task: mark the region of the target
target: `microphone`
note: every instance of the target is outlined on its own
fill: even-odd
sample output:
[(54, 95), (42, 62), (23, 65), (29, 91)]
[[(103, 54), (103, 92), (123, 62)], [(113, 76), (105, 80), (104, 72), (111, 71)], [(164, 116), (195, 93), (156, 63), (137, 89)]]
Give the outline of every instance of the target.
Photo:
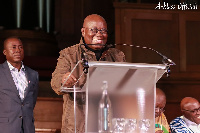
[(88, 72), (89, 64), (88, 66), (88, 61), (86, 60), (87, 54), (86, 55), (85, 51), (81, 46), (81, 45), (85, 45), (83, 44), (80, 45), (81, 50), (81, 56), (82, 64), (84, 68), (83, 69), (84, 73), (87, 74)]

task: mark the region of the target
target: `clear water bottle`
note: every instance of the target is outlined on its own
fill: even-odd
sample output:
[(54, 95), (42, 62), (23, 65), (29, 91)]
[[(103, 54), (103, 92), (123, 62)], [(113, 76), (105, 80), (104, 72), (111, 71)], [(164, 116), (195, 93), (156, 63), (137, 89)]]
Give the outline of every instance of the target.
[(111, 101), (110, 101), (107, 89), (108, 89), (108, 85), (107, 81), (103, 81), (103, 83), (102, 90), (103, 88), (101, 100), (99, 102), (98, 117), (98, 125), (99, 133), (112, 133), (112, 110)]

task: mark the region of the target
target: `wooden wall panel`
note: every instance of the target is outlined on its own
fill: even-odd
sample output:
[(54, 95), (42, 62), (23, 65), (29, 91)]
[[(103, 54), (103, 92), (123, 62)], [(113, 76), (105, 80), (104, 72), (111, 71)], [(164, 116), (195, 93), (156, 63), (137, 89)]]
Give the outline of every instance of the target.
[(82, 26), (83, 18), (82, 9), (83, 11), (83, 0), (78, 1), (64, 0), (56, 0), (55, 3), (55, 30), (57, 33), (57, 37), (59, 49), (63, 49), (67, 47), (75, 44), (80, 42), (79, 41), (81, 36), (81, 32), (80, 30)]
[[(171, 52), (171, 47), (173, 43), (174, 45), (176, 40), (177, 42), (178, 37), (174, 38), (173, 39), (173, 35), (169, 36), (170, 31), (172, 26), (172, 22), (169, 20), (132, 20), (132, 44), (149, 47), (149, 48), (153, 48), (153, 49), (158, 51), (165, 55), (169, 58), (173, 57), (172, 53)], [(132, 48), (132, 53), (131, 58), (132, 56), (132, 62), (139, 62), (139, 63), (143, 62), (155, 64), (158, 63), (162, 63), (162, 57), (160, 56), (155, 52), (151, 50), (138, 48)], [(145, 39), (144, 37), (145, 35)]]
[(193, 10), (193, 12), (189, 12), (179, 13), (179, 30), (180, 40), (179, 38), (180, 46), (180, 71), (184, 72), (186, 71), (191, 72), (198, 71), (199, 73), (199, 61), (197, 57), (194, 56), (199, 54), (198, 53), (197, 51), (199, 50), (198, 44), (200, 41), (198, 32), (200, 28), (199, 26), (200, 22), (200, 12), (198, 11), (194, 12)]
[(183, 14), (185, 17), (185, 22), (186, 38), (185, 37), (186, 43), (186, 70), (191, 72), (192, 71), (200, 72), (200, 62), (199, 58), (200, 44), (200, 33), (199, 35), (200, 27), (200, 15), (196, 13), (195, 13), (191, 15), (189, 14)]
[(188, 66), (193, 65), (200, 65), (199, 55), (200, 49), (200, 38), (199, 40), (200, 36), (199, 32), (200, 30), (200, 21), (187, 21), (186, 24), (186, 30), (187, 32), (186, 37), (187, 41), (186, 45), (187, 44), (186, 48), (187, 54), (186, 52), (187, 58), (187, 64)]

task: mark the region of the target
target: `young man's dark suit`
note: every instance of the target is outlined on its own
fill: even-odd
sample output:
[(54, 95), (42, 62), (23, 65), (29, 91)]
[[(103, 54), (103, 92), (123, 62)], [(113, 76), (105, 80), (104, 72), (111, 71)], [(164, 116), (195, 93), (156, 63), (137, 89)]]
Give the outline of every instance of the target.
[(0, 132), (3, 133), (20, 133), (22, 129), (22, 121), (23, 119), (23, 123), (24, 133), (35, 133), (34, 120), (33, 112), (36, 102), (38, 90), (38, 84), (39, 80), (38, 76), (38, 72), (37, 72), (26, 66), (25, 65), (25, 70), (26, 76), (28, 80), (28, 86), (26, 89), (24, 96), (24, 100), (22, 102), (19, 95), (19, 93), (16, 87), (9, 68), (6, 60), (3, 64), (0, 64)]

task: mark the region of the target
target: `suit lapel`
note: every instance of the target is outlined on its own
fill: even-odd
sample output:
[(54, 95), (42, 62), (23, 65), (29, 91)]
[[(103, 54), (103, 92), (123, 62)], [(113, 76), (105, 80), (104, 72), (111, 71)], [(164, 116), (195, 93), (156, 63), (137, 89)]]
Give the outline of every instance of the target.
[(24, 99), (25, 99), (31, 87), (32, 81), (32, 79), (31, 74), (29, 70), (25, 65), (25, 71), (28, 83), (28, 86), (25, 90)]
[(12, 76), (10, 70), (6, 61), (3, 63), (3, 67), (4, 71), (3, 72), (8, 81), (8, 85), (11, 86), (8, 88), (12, 88), (10, 90), (14, 92), (14, 94), (15, 92), (17, 96), (17, 100), (16, 97), (12, 97), (18, 102), (20, 102), (20, 100), (19, 93), (15, 84)]

